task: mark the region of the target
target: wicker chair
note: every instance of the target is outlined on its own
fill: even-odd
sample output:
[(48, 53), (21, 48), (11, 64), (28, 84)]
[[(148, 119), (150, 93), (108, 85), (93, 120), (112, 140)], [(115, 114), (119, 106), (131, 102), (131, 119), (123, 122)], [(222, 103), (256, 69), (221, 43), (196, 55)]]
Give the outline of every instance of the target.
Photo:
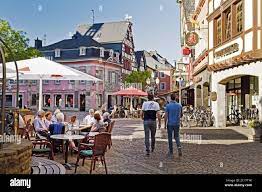
[(32, 151), (32, 155), (38, 157), (43, 157), (47, 156), (49, 159), (54, 160), (54, 155), (52, 143), (47, 140), (48, 139), (41, 136), (41, 135), (36, 132), (34, 126), (33, 127), (34, 132), (35, 130), (36, 139), (34, 140), (32, 140), (33, 147)]
[(43, 157), (47, 156), (49, 159), (54, 160), (54, 156), (52, 144), (48, 141), (44, 139), (38, 139), (33, 141), (32, 142), (33, 146), (32, 155), (38, 157)]
[(78, 154), (76, 163), (75, 168), (75, 173), (76, 173), (78, 165), (80, 158), (84, 159), (83, 160), (82, 166), (84, 166), (84, 162), (87, 157), (90, 161), (91, 160), (90, 170), (90, 174), (92, 174), (92, 170), (95, 170), (96, 161), (99, 161), (100, 158), (101, 162), (105, 167), (106, 174), (107, 174), (107, 170), (105, 157), (105, 153), (110, 140), (111, 134), (104, 132), (95, 136), (94, 144), (91, 148), (88, 144), (84, 143), (80, 143), (78, 147)]
[[(115, 122), (115, 120), (114, 120), (109, 124), (107, 132), (110, 133), (111, 136), (112, 132)], [(112, 145), (112, 140), (110, 135), (110, 138), (108, 148), (110, 149)]]

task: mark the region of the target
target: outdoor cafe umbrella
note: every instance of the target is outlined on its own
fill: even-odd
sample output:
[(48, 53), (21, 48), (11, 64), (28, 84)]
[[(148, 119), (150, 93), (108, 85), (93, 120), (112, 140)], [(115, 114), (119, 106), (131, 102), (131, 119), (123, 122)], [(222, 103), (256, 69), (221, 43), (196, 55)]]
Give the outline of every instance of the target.
[(130, 88), (124, 89), (117, 92), (113, 93), (113, 95), (124, 96), (130, 96), (131, 98), (131, 108), (132, 106), (132, 100), (133, 96), (146, 96), (149, 94), (141, 90), (131, 87)]
[[(17, 62), (19, 73), (19, 79), (22, 80), (39, 80), (39, 110), (42, 109), (42, 96), (43, 88), (42, 86), (43, 80), (80, 80), (91, 81), (96, 82), (101, 80), (92, 76), (77, 70), (69, 67), (41, 57), (30, 59), (18, 61)], [(8, 62), (10, 63), (6, 63), (8, 70), (15, 70), (15, 66), (13, 62)], [(8, 73), (7, 77), (10, 79), (16, 79), (15, 74), (13, 73)]]

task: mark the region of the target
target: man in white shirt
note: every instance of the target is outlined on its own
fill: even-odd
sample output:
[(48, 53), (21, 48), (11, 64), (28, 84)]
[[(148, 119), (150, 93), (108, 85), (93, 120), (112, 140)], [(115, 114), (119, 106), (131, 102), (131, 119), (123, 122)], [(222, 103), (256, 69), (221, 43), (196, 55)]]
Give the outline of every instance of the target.
[(89, 114), (83, 119), (83, 123), (86, 125), (93, 125), (95, 121), (94, 116), (94, 109), (90, 109), (89, 112)]
[(148, 95), (148, 101), (143, 103), (142, 108), (142, 118), (144, 121), (145, 140), (146, 152), (147, 156), (151, 155), (150, 154), (150, 147), (149, 138), (150, 132), (151, 134), (151, 151), (153, 152), (155, 148), (155, 139), (156, 129), (157, 125), (156, 120), (158, 117), (159, 127), (161, 127), (161, 116), (159, 112), (160, 111), (160, 107), (158, 103), (154, 101), (153, 102), (154, 96), (152, 95)]

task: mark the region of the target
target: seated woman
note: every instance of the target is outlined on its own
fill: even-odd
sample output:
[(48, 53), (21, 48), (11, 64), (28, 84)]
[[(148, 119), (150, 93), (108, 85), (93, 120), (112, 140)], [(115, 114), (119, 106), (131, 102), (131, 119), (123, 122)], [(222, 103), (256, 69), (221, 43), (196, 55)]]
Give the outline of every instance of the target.
[(44, 122), (44, 118), (45, 112), (43, 110), (39, 110), (41, 111), (38, 111), (37, 115), (33, 122), (34, 127), (36, 132), (37, 133), (42, 136), (47, 138), (49, 136), (48, 133), (49, 129)]
[[(75, 134), (75, 131), (73, 129), (77, 128), (78, 124), (77, 118), (76, 116), (72, 116), (70, 119), (70, 120), (67, 126), (68, 128), (67, 132), (66, 133), (66, 134), (71, 135)], [(69, 140), (69, 148), (72, 149), (76, 148), (75, 142), (73, 140)]]
[(99, 112), (96, 112), (94, 115), (94, 119), (95, 119), (94, 123), (91, 129), (91, 132), (101, 132), (105, 130), (103, 121), (102, 120), (101, 116)]
[(49, 127), (52, 123), (51, 118), (52, 120), (52, 112), (49, 111), (45, 113), (45, 120), (44, 120), (46, 127), (48, 127), (49, 129)]

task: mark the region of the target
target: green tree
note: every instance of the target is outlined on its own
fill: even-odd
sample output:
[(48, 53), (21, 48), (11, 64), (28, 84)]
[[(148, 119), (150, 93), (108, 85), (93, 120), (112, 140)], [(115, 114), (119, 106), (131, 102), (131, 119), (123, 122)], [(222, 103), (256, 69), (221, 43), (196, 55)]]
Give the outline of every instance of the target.
[[(18, 31), (12, 28), (8, 22), (0, 19), (0, 37), (9, 47), (13, 53), (14, 56), (16, 60), (30, 59), (30, 58), (42, 56), (42, 54), (37, 50), (31, 47), (29, 47), (29, 40), (26, 36), (26, 33), (22, 31)], [(5, 49), (5, 56), (7, 61), (13, 61), (13, 60), (8, 50), (4, 47)]]
[(143, 89), (145, 88), (146, 84), (146, 80), (151, 77), (151, 72), (147, 71), (133, 71), (132, 73), (125, 77), (124, 81), (128, 83), (141, 83), (143, 87)]

